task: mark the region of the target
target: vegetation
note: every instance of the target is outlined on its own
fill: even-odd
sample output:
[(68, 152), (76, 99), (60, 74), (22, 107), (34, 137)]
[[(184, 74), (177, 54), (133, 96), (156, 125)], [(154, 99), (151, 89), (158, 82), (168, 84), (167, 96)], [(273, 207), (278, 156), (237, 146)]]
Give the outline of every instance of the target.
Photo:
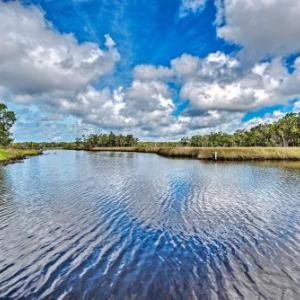
[(197, 135), (190, 138), (182, 138), (180, 142), (181, 146), (206, 147), (253, 147), (257, 146), (266, 147), (276, 147), (280, 146), (284, 147), (293, 146), (291, 147), (300, 146), (300, 113), (288, 113), (278, 121), (271, 124), (261, 124), (252, 128), (249, 130), (237, 130), (234, 134), (230, 134), (219, 132), (206, 135)]
[(76, 149), (76, 144), (73, 142), (22, 142), (20, 143), (16, 143), (12, 144), (12, 147), (16, 149), (36, 149), (40, 150), (45, 149)]
[(113, 136), (117, 137), (117, 143), (115, 138), (111, 139), (109, 135), (101, 134), (97, 135), (93, 134), (88, 136), (84, 136), (81, 138), (77, 138), (75, 142), (30, 142), (14, 143), (12, 146), (17, 149), (67, 149), (79, 150), (90, 149), (96, 147), (142, 147), (174, 147), (180, 144), (177, 142), (141, 142), (136, 138), (131, 135), (124, 136), (122, 135), (110, 135), (112, 138)]
[(132, 135), (117, 135), (112, 132), (108, 133), (110, 134), (91, 134), (87, 136), (84, 136), (80, 139), (76, 139), (75, 143), (77, 147), (78, 148), (83, 147), (81, 148), (89, 149), (95, 147), (131, 147), (137, 145), (138, 139), (136, 138)]
[(0, 104), (0, 145), (3, 146), (8, 146), (13, 140), (11, 136), (10, 130), (11, 128), (14, 124), (16, 120), (16, 117), (14, 112), (8, 110), (5, 104), (1, 103)]
[(5, 148), (0, 148), (0, 163), (5, 163), (25, 158), (25, 157), (41, 153), (40, 151), (36, 150), (6, 148), (8, 146), (12, 143), (13, 140), (10, 131), (16, 120), (15, 112), (8, 110), (6, 105), (0, 102), (0, 146)]
[(190, 138), (182, 138), (180, 142), (157, 143), (145, 142), (139, 143), (134, 147), (115, 147), (111, 148), (103, 147), (91, 147), (95, 151), (115, 151), (138, 152), (156, 153), (162, 155), (170, 157), (183, 157), (214, 160), (300, 160), (300, 148), (295, 148), (300, 146), (300, 114), (293, 113), (289, 113), (279, 120), (271, 124), (262, 124), (254, 127), (249, 130), (241, 130), (237, 131), (233, 134), (222, 133), (222, 132), (205, 135), (197, 135)]
[(94, 151), (103, 151), (126, 152), (154, 153), (168, 157), (172, 157), (193, 158), (205, 160), (233, 160), (237, 161), (250, 160), (285, 160), (300, 161), (300, 148), (292, 147), (287, 148), (285, 147), (179, 147), (181, 146), (173, 147), (144, 147), (139, 146), (135, 147), (114, 147), (110, 148), (104, 147), (97, 147), (89, 150)]
[(117, 135), (112, 132), (108, 134), (92, 134), (85, 136), (83, 134), (82, 138), (78, 138), (73, 142), (43, 142), (39, 143), (33, 142), (15, 143), (12, 147), (19, 149), (70, 149), (79, 150), (90, 149), (96, 147), (129, 147), (136, 146), (139, 140), (132, 135)]
[(17, 149), (8, 148), (4, 149), (0, 149), (0, 163), (5, 162), (5, 163), (18, 160), (23, 159), (26, 157), (40, 154), (41, 152), (37, 150), (33, 150), (29, 149), (26, 150), (22, 149)]

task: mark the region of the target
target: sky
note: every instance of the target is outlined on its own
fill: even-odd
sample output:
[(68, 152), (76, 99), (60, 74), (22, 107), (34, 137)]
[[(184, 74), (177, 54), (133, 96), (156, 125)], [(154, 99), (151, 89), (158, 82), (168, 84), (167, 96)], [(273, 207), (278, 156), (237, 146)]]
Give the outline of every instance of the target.
[(182, 137), (218, 131), (232, 132), (238, 129), (246, 129), (257, 124), (276, 120), (288, 112), (300, 112), (300, 0), (46, 0), (0, 1), (0, 101), (16, 112), (18, 120), (13, 131), (15, 141), (71, 141), (83, 134), (113, 131), (117, 133), (133, 134), (143, 140), (177, 140)]

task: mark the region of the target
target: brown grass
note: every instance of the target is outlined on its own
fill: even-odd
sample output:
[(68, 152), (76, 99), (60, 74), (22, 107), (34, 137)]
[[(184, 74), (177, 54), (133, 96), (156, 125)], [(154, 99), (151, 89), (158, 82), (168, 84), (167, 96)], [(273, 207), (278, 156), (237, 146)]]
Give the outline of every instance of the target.
[(153, 147), (97, 147), (90, 150), (92, 151), (103, 151), (126, 152), (156, 153), (168, 157), (180, 157), (209, 160), (215, 160), (215, 154), (218, 160), (235, 160), (239, 161), (248, 160), (283, 160), (300, 161), (300, 147), (289, 147), (287, 148), (281, 147), (209, 147)]

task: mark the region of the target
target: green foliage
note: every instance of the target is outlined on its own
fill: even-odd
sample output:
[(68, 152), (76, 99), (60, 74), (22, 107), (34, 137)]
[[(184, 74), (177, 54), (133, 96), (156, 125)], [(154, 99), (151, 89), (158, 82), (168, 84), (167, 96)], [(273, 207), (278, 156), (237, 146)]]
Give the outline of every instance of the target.
[(300, 146), (300, 113), (288, 113), (278, 121), (271, 124), (261, 124), (254, 127), (249, 130), (237, 130), (234, 134), (230, 134), (219, 132), (206, 135), (197, 135), (190, 138), (185, 137), (180, 141), (180, 145), (184, 146), (207, 147), (252, 147), (256, 146), (267, 147), (284, 146), (282, 147), (293, 146)]
[(72, 142), (23, 142), (19, 143), (14, 143), (12, 146), (13, 148), (18, 149), (76, 149), (76, 144)]
[(11, 137), (10, 130), (11, 128), (14, 124), (16, 120), (16, 117), (14, 112), (8, 110), (5, 104), (1, 103), (0, 104), (0, 145), (5, 146), (9, 145), (12, 141), (13, 140)]
[(24, 158), (28, 156), (37, 155), (41, 153), (40, 151), (35, 150), (31, 150), (25, 149), (27, 150), (20, 149), (6, 148), (4, 149), (0, 149), (0, 162), (4, 162), (16, 160)]
[(139, 140), (132, 135), (116, 135), (112, 132), (108, 133), (110, 134), (91, 134), (87, 136), (84, 136), (80, 139), (76, 139), (75, 143), (77, 148), (86, 148), (88, 149), (96, 147), (131, 147), (136, 145), (138, 141)]

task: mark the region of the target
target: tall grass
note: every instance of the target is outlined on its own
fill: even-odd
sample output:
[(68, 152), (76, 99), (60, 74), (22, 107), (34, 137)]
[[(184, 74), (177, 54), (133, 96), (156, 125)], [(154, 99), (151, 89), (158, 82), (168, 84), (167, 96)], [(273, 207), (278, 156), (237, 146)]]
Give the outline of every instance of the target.
[(93, 148), (92, 151), (108, 151), (131, 152), (156, 153), (168, 157), (181, 157), (211, 160), (285, 160), (300, 160), (300, 147), (229, 147), (180, 147), (157, 147), (153, 146), (149, 147), (141, 146), (136, 147), (114, 147), (100, 148), (102, 147)]
[(42, 152), (38, 150), (24, 149), (14, 149), (11, 148), (7, 149), (0, 149), (0, 162), (5, 162), (22, 159), (28, 156), (37, 155), (41, 153)]

